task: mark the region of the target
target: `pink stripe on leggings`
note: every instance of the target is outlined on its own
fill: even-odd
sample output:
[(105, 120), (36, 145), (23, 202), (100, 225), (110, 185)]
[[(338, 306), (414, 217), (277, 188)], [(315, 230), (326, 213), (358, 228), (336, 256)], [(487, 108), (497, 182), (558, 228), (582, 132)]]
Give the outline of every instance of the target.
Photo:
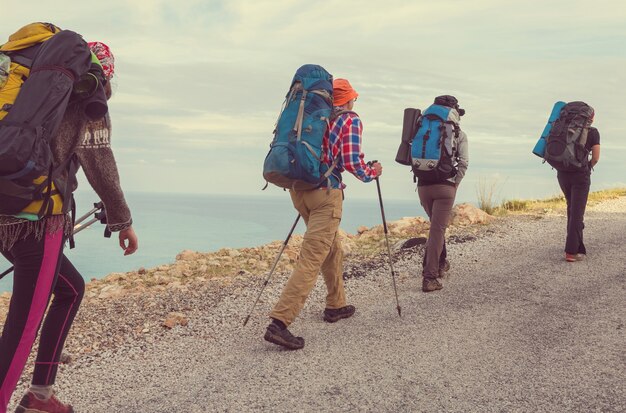
[(44, 313), (47, 307), (58, 261), (60, 257), (60, 253), (63, 237), (63, 230), (59, 230), (53, 234), (46, 234), (44, 244), (44, 250), (42, 262), (38, 276), (26, 324), (4, 381), (0, 389), (0, 412), (5, 412), (6, 407), (21, 375), (32, 347)]
[[(74, 300), (69, 308), (65, 319), (62, 327), (59, 332), (59, 336), (53, 354), (53, 359), (55, 358), (61, 342), (64, 332), (66, 326), (71, 313), (78, 298), (78, 293), (71, 283), (61, 274), (59, 274), (59, 278), (63, 280), (72, 290), (74, 292), (75, 296)], [(48, 385), (50, 384), (50, 376), (52, 372), (54, 365), (59, 363), (50, 363), (45, 383)]]

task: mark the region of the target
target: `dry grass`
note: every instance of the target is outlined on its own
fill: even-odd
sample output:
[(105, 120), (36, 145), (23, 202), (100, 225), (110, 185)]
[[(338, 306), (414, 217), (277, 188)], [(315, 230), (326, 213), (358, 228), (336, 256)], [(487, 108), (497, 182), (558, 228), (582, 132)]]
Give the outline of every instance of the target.
[(499, 181), (497, 178), (488, 179), (481, 176), (478, 181), (477, 187), (478, 207), (482, 210), (491, 215), (495, 213), (498, 206), (495, 199), (498, 191)]
[[(562, 194), (550, 198), (539, 200), (508, 200), (503, 202), (498, 207), (494, 209), (494, 213), (498, 214), (517, 213), (528, 214), (526, 213), (540, 214), (558, 210), (566, 210), (566, 201)], [(614, 199), (621, 197), (626, 196), (626, 188), (612, 189), (590, 192), (587, 205), (592, 206), (607, 200)]]

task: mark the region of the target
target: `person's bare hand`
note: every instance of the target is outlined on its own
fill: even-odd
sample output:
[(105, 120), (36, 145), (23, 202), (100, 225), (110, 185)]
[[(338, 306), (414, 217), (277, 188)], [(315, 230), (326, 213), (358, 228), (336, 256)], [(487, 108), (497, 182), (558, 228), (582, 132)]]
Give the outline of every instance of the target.
[(376, 171), (376, 176), (380, 176), (382, 173), (383, 169), (382, 165), (378, 162), (374, 162), (371, 167)]
[(137, 251), (138, 247), (138, 239), (137, 237), (132, 226), (124, 230), (120, 231), (119, 236), (119, 243), (120, 247), (124, 250), (124, 255), (130, 255)]

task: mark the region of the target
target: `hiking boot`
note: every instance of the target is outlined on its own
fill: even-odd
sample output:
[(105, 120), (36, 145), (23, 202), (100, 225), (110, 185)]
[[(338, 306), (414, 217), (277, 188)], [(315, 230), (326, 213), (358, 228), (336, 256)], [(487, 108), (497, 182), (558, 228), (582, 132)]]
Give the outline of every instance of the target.
[(291, 334), (287, 328), (282, 329), (277, 325), (273, 323), (268, 325), (264, 338), (267, 341), (284, 347), (291, 350), (295, 350), (303, 348), (305, 343), (303, 337), (296, 337)]
[(568, 262), (574, 262), (581, 261), (585, 259), (585, 254), (570, 254), (566, 253), (565, 256), (565, 260)]
[(324, 321), (331, 323), (337, 322), (341, 319), (348, 318), (355, 314), (355, 307), (351, 305), (348, 305), (337, 309), (330, 309), (326, 308), (324, 311), (323, 316)]
[(54, 394), (47, 400), (39, 400), (33, 393), (29, 391), (23, 397), (15, 411), (15, 413), (74, 413), (72, 406), (67, 404), (64, 404), (58, 400)]
[(446, 258), (444, 261), (439, 263), (438, 274), (439, 275), (438, 278), (444, 278), (446, 277), (446, 273), (448, 272), (450, 268), (450, 264), (448, 260)]
[(436, 279), (432, 278), (423, 278), (422, 291), (425, 292), (430, 292), (442, 289), (443, 285)]

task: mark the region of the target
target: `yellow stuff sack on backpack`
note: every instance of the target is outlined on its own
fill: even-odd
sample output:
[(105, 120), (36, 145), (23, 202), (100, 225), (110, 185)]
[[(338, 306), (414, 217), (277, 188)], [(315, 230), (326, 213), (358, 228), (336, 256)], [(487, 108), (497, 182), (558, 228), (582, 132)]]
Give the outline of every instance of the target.
[(48, 23), (33, 23), (23, 27), (9, 37), (9, 41), (0, 46), (0, 52), (8, 57), (11, 61), (6, 82), (0, 89), (0, 120), (5, 117), (16, 99), (21, 87), (30, 74), (30, 65), (18, 58), (12, 57), (12, 52), (19, 51), (43, 42), (47, 40), (62, 29)]
[[(4, 118), (14, 103), (24, 82), (28, 79), (32, 62), (22, 57), (14, 55), (14, 52), (18, 52), (43, 42), (49, 39), (62, 30), (56, 26), (48, 23), (32, 23), (23, 27), (9, 37), (9, 41), (0, 46), (0, 54), (6, 57), (6, 61), (10, 60), (8, 75), (0, 88), (0, 121)], [(23, 210), (18, 216), (29, 219), (37, 219), (37, 214), (42, 205), (43, 201), (34, 201)], [(52, 214), (61, 214), (63, 209), (63, 201), (57, 190), (52, 182), (52, 192), (51, 201), (53, 206), (51, 207)], [(35, 183), (39, 184), (45, 181), (45, 176), (35, 179)]]

